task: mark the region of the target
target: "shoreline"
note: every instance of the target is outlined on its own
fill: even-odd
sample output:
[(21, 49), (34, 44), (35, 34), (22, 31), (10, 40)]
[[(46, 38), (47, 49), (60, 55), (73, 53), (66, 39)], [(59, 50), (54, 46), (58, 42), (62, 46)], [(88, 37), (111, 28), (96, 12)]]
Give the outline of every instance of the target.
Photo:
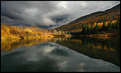
[(92, 34), (80, 35), (71, 35), (74, 37), (84, 37), (97, 38), (107, 38), (116, 37), (120, 37), (120, 33), (103, 33), (101, 34)]

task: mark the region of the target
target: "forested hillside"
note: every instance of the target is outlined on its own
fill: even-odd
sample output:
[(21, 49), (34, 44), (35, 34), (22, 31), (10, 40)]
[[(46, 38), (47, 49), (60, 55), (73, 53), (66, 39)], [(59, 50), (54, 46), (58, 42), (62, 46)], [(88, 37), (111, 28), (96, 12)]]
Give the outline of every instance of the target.
[(72, 34), (85, 34), (85, 33), (87, 34), (92, 33), (109, 32), (113, 33), (111, 32), (118, 32), (119, 34), (120, 30), (119, 31), (120, 27), (119, 29), (120, 26), (120, 4), (110, 9), (103, 11), (101, 11), (93, 13), (90, 14), (79, 18), (69, 23), (64, 25), (54, 29), (57, 30), (62, 30), (66, 32), (70, 32)]

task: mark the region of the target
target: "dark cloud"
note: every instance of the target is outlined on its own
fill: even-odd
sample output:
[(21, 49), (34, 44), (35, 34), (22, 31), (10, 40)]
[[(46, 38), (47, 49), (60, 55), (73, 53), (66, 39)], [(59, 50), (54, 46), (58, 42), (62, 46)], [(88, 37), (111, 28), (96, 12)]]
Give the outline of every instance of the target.
[(59, 26), (67, 23), (77, 18), (94, 12), (99, 11), (103, 11), (112, 7), (120, 3), (120, 1), (2, 1), (1, 4), (1, 23), (6, 24), (25, 24), (41, 26), (46, 27), (55, 26)]

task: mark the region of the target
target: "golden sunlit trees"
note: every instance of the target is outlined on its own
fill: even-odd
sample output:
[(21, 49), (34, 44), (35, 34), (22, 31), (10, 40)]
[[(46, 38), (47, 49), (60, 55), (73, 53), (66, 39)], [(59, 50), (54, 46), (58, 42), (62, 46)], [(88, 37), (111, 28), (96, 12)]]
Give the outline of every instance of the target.
[(111, 20), (103, 22), (98, 22), (97, 24), (95, 21), (93, 25), (87, 24), (84, 25), (84, 23), (81, 27), (82, 31), (81, 30), (80, 34), (91, 34), (100, 33), (113, 32), (113, 30), (119, 30), (120, 28), (120, 17), (117, 17), (119, 18), (115, 20)]

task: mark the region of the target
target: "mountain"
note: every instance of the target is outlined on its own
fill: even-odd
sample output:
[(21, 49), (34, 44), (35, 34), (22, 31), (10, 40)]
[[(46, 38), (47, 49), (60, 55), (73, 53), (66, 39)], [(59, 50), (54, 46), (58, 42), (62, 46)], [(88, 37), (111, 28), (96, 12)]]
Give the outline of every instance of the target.
[(120, 15), (120, 4), (119, 4), (115, 6), (110, 9), (103, 11), (95, 12), (85, 16), (79, 18), (69, 23), (56, 28), (54, 29), (59, 30), (61, 30), (71, 32), (74, 30), (78, 30), (81, 29), (82, 25), (88, 24), (93, 25), (96, 21), (96, 23), (110, 21), (108, 20), (113, 20), (117, 19)]

